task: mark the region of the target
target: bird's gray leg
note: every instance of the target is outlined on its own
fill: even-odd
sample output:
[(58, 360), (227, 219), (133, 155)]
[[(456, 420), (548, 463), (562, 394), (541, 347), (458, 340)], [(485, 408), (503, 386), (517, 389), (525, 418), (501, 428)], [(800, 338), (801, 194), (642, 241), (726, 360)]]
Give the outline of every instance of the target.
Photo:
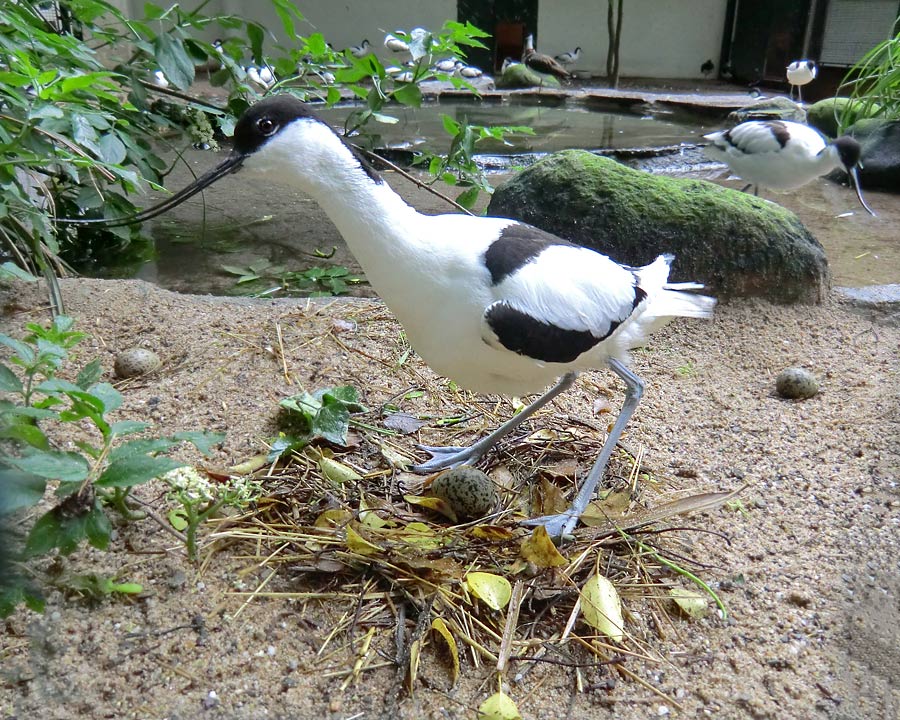
[(419, 445), (418, 448), (427, 452), (432, 456), (430, 460), (410, 468), (415, 472), (428, 473), (473, 462), (477, 460), (499, 440), (517, 427), (524, 421), (558, 395), (571, 387), (578, 373), (570, 372), (561, 377), (557, 384), (524, 409), (494, 431), (469, 447), (435, 447)]
[(626, 393), (622, 408), (616, 421), (587, 478), (582, 484), (569, 510), (559, 515), (537, 517), (523, 522), (524, 525), (543, 525), (551, 537), (561, 537), (571, 532), (592, 499), (612, 453), (625, 427), (639, 403), (644, 389), (644, 382), (616, 359), (610, 358), (608, 362), (609, 366), (626, 384)]
[(798, 104), (802, 105), (803, 101), (802, 100), (802, 86), (799, 85), (797, 86), (798, 90)]

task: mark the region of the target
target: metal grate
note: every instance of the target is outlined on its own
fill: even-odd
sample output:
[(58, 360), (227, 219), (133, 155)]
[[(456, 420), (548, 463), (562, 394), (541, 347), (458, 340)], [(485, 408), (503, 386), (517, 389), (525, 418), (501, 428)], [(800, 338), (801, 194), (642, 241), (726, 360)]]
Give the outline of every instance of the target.
[(894, 24), (898, 16), (898, 0), (832, 0), (828, 8), (820, 65), (851, 66), (873, 47), (891, 36)]

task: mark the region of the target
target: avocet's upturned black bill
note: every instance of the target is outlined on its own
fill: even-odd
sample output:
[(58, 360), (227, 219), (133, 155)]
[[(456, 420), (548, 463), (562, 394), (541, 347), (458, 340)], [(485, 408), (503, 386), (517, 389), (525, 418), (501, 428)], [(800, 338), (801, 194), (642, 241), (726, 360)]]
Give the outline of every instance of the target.
[(861, 150), (859, 143), (851, 137), (845, 135), (830, 142), (816, 130), (800, 123), (778, 120), (755, 120), (741, 123), (729, 130), (714, 132), (703, 137), (711, 143), (704, 148), (709, 158), (726, 163), (733, 173), (755, 187), (755, 193), (760, 185), (779, 192), (796, 189), (837, 168), (843, 168), (847, 172), (860, 204), (870, 215), (876, 215), (863, 199), (858, 174)]
[(407, 205), (355, 151), (292, 95), (277, 95), (258, 102), (243, 114), (236, 126), (234, 152), (224, 163), (172, 198), (132, 219), (154, 217), (236, 169), (264, 174), (269, 182), (293, 187), (314, 197), (341, 233), (373, 287), (401, 323), (412, 347), (433, 370), (470, 390), (518, 396), (538, 392), (556, 383), (524, 410), (470, 447), (422, 447), (432, 458), (413, 468), (422, 473), (475, 462), (502, 438), (575, 382), (578, 371), (608, 367), (626, 383), (626, 399), (611, 432), (568, 512), (530, 520), (556, 537), (570, 533), (592, 498), (614, 448), (643, 392), (643, 382), (626, 367), (629, 349), (643, 344), (651, 333), (676, 316), (708, 317), (716, 301), (693, 292), (703, 287), (695, 283), (668, 283), (671, 256), (661, 256), (645, 267), (631, 268), (533, 227), (510, 219), (461, 215), (424, 215)]

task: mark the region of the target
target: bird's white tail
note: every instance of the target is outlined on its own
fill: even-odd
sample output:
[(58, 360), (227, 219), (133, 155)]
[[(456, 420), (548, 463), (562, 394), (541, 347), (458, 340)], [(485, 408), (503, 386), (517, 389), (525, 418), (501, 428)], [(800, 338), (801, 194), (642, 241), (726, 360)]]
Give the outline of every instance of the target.
[(660, 256), (651, 264), (638, 269), (639, 285), (647, 294), (647, 298), (637, 309), (637, 316), (622, 329), (621, 341), (629, 348), (642, 346), (654, 331), (664, 326), (675, 317), (707, 318), (711, 316), (716, 302), (715, 298), (693, 292), (705, 288), (702, 284), (694, 282), (668, 283), (668, 276), (674, 256), (668, 254)]

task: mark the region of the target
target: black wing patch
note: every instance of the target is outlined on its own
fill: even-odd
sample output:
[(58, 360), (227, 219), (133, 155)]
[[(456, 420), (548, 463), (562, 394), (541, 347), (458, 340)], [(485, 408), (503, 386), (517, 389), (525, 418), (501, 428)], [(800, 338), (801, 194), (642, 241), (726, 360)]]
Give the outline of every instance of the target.
[(556, 245), (573, 247), (577, 246), (550, 233), (526, 224), (515, 223), (504, 228), (499, 237), (485, 251), (483, 261), (491, 275), (492, 284), (495, 286), (530, 262), (548, 247)]
[(770, 129), (773, 136), (779, 144), (783, 149), (790, 139), (790, 133), (783, 121), (777, 120), (765, 121), (766, 126)]
[(485, 320), (502, 345), (510, 351), (544, 362), (569, 363), (600, 342), (617, 328), (620, 322), (613, 322), (606, 336), (598, 338), (589, 331), (567, 330), (537, 319), (502, 302), (498, 302), (491, 305), (485, 313)]

